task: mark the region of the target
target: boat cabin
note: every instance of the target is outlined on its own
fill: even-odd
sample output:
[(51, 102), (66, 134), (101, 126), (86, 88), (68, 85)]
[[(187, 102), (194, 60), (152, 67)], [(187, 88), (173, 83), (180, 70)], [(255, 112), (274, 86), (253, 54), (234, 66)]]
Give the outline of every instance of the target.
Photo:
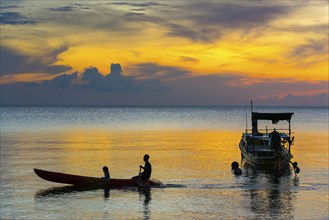
[[(243, 135), (242, 140), (244, 140), (244, 145), (247, 152), (256, 154), (261, 155), (269, 155), (274, 153), (275, 149), (279, 149), (282, 146), (286, 146), (290, 153), (291, 137), (291, 129), (290, 122), (291, 118), (294, 113), (264, 113), (252, 112), (252, 128), (250, 133), (247, 128)], [(273, 130), (263, 129), (258, 129), (258, 120), (267, 120), (272, 121), (272, 124), (276, 124), (280, 121), (284, 120), (288, 121), (289, 125), (289, 129), (280, 129), (280, 131), (287, 130), (289, 131), (287, 133), (283, 132), (277, 132), (274, 128), (274, 133), (276, 132), (277, 137), (276, 144), (274, 143), (275, 141), (273, 137)]]

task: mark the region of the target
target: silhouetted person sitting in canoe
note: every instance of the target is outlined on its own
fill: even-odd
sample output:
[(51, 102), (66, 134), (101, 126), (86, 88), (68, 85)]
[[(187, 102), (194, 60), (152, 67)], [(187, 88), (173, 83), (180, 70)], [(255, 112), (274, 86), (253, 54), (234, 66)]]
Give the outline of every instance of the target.
[(148, 154), (145, 154), (143, 159), (145, 163), (144, 167), (140, 165), (140, 169), (141, 169), (145, 170), (137, 176), (133, 177), (133, 179), (138, 179), (140, 176), (141, 180), (147, 180), (151, 177), (152, 167), (149, 161), (149, 157), (150, 158)]
[(107, 166), (105, 166), (103, 167), (104, 177), (102, 177), (103, 180), (108, 181), (110, 180), (110, 174)]
[(140, 168), (144, 169), (144, 172), (141, 173), (141, 178), (142, 180), (146, 180), (150, 178), (151, 177), (152, 167), (149, 161), (149, 157), (150, 158), (148, 154), (145, 154), (143, 159), (145, 163), (144, 167), (140, 165)]

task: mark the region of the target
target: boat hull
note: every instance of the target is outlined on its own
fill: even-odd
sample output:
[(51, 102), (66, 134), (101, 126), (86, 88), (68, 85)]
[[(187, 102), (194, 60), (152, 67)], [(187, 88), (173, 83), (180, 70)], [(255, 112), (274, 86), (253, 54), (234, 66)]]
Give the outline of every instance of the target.
[(104, 187), (111, 188), (137, 187), (145, 186), (150, 187), (161, 187), (165, 186), (161, 181), (152, 178), (148, 180), (144, 181), (140, 181), (133, 179), (111, 179), (108, 181), (103, 180), (102, 178), (82, 176), (62, 173), (55, 172), (38, 169), (34, 169), (34, 172), (41, 178), (45, 180), (53, 182), (73, 185), (91, 187), (106, 188)]
[(287, 150), (283, 149), (282, 151), (274, 153), (272, 151), (272, 154), (266, 156), (262, 155), (258, 155), (257, 152), (251, 153), (246, 151), (246, 149), (243, 144), (243, 141), (241, 141), (239, 146), (241, 153), (242, 159), (247, 163), (258, 168), (271, 169), (282, 169), (288, 167), (291, 159), (291, 155), (289, 154)]

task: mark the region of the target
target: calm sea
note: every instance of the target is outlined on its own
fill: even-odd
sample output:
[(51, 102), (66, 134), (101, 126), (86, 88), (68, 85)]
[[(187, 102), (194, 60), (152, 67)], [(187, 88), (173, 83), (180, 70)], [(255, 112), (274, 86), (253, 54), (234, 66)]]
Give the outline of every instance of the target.
[[(39, 107), (17, 107), (1, 106), (1, 186), (0, 213), (1, 219), (273, 219), (328, 219), (329, 200), (328, 175), (328, 108), (312, 107), (254, 107), (254, 111), (263, 112), (293, 112), (292, 125), (295, 142), (292, 148), (293, 160), (298, 162), (301, 172), (296, 178), (292, 171), (277, 175), (243, 166), (243, 176), (233, 176), (230, 167), (232, 161), (241, 161), (238, 145), (242, 133), (246, 126), (250, 127), (250, 109), (246, 107)], [(149, 154), (153, 169), (152, 177), (162, 180), (168, 187), (145, 190), (129, 189), (111, 190), (107, 193), (102, 190), (93, 190), (85, 191), (42, 180), (34, 174), (33, 168), (37, 168), (80, 175), (102, 177), (102, 166), (107, 165), (113, 178), (129, 178), (137, 174), (145, 152)], [(277, 130), (288, 125), (283, 123), (276, 126)]]

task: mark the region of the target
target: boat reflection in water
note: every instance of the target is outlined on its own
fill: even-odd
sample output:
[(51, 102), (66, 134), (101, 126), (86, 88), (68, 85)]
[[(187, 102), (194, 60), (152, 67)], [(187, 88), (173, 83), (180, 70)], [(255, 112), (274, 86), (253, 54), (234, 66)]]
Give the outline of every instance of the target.
[(258, 219), (271, 218), (286, 219), (290, 219), (294, 218), (295, 213), (294, 212), (296, 201), (296, 195), (298, 191), (299, 180), (297, 176), (291, 178), (291, 169), (275, 174), (269, 170), (260, 170), (250, 165), (246, 164), (244, 166), (245, 183), (244, 183), (247, 187), (246, 193), (250, 198), (250, 209), (255, 215)]

